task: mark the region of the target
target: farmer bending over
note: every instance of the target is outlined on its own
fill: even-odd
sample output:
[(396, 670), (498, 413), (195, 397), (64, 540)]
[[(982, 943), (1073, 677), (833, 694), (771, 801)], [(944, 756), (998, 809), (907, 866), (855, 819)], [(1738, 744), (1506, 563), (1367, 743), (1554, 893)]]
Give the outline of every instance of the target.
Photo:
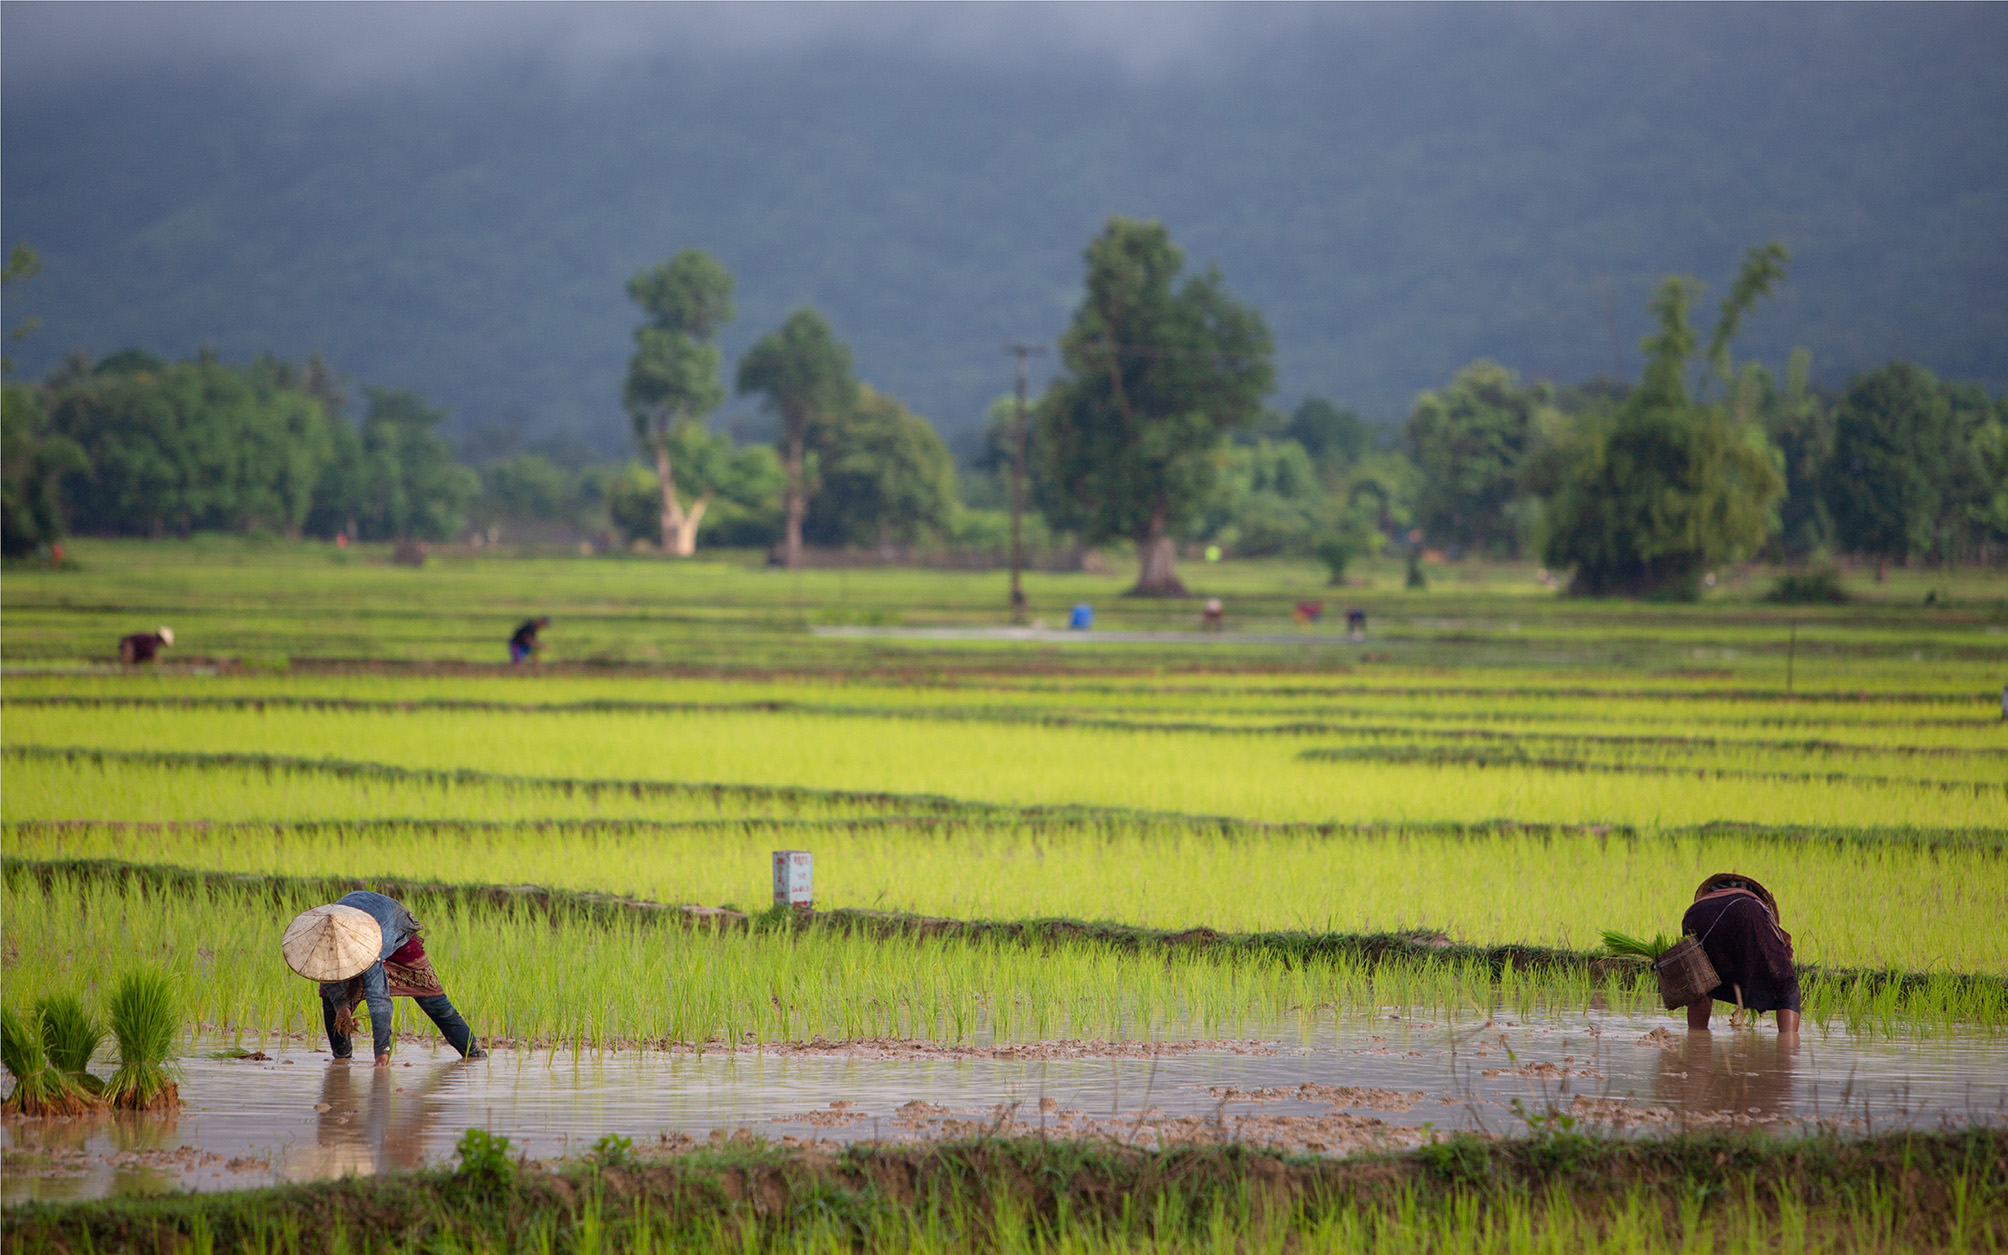
[(448, 999), (423, 948), (418, 923), (401, 903), (381, 894), (358, 890), (329, 905), (314, 908), (293, 919), (282, 940), (282, 951), (289, 966), (299, 974), (320, 983), (326, 1030), (335, 1059), (351, 1058), (356, 1007), (366, 1001), (370, 1009), (376, 1066), (387, 1066), (392, 1042), (391, 996), (411, 997), (433, 1021), (450, 1044), (466, 1058), (485, 1058), (468, 1025)]
[(1796, 1036), (1801, 1020), (1801, 995), (1794, 965), (1791, 937), (1779, 926), (1777, 905), (1771, 893), (1752, 878), (1724, 872), (1704, 879), (1682, 921), (1683, 933), (1697, 938), (1722, 984), (1687, 1006), (1688, 1023), (1691, 1030), (1707, 1030), (1714, 1001), (1730, 1002), (1749, 1012), (1776, 1011), (1780, 1036)]
[(521, 623), (509, 639), (509, 654), (512, 665), (519, 665), (534, 658), (544, 648), (538, 638), (540, 629), (550, 626), (551, 620), (547, 615)]
[(121, 638), (119, 645), (120, 659), (126, 666), (156, 661), (161, 650), (172, 646), (174, 637), (171, 628), (162, 625), (156, 632), (133, 633)]

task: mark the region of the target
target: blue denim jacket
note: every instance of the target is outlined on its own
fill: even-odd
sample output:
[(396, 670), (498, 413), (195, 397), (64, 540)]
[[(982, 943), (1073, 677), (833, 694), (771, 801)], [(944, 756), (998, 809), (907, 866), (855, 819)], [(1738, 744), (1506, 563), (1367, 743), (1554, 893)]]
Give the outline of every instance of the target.
[[(368, 913), (379, 923), (383, 938), (378, 961), (361, 975), (362, 991), (371, 1017), (374, 1051), (379, 1056), (389, 1053), (392, 1040), (391, 1020), (392, 1014), (387, 978), (382, 960), (400, 948), (419, 931), (419, 924), (402, 904), (384, 895), (367, 891), (356, 891), (342, 897), (337, 904), (352, 907)], [(321, 997), (339, 1003), (346, 995), (348, 981), (324, 983), (320, 986)]]

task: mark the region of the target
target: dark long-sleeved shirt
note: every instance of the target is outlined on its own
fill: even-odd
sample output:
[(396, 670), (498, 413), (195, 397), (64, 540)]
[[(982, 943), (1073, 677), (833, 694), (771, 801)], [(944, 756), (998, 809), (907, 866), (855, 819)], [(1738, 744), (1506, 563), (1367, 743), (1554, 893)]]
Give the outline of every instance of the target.
[[(384, 895), (368, 891), (356, 891), (342, 897), (337, 904), (365, 911), (379, 923), (383, 937), (379, 958), (361, 976), (364, 999), (370, 1011), (374, 1050), (377, 1056), (388, 1054), (392, 1041), (390, 994), (383, 961), (417, 939), (419, 924), (402, 904)], [(338, 1002), (347, 996), (348, 981), (324, 983), (319, 987), (323, 998)]]

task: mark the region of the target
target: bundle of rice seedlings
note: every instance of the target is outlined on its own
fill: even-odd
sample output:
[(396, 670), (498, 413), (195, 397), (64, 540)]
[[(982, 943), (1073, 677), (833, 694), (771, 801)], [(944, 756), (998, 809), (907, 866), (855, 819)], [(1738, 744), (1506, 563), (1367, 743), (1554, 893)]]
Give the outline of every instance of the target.
[(154, 970), (137, 970), (123, 977), (109, 1002), (112, 1031), (119, 1045), (120, 1065), (105, 1086), (105, 1096), (115, 1107), (139, 1110), (171, 1110), (180, 1106), (174, 1068), (169, 1059), (177, 1026), (177, 1010), (172, 987), (166, 976)]
[(93, 1095), (103, 1093), (104, 1083), (88, 1071), (89, 1064), (106, 1036), (105, 1028), (88, 1012), (79, 998), (72, 993), (45, 997), (36, 1003), (36, 1015), (40, 1022), (40, 1037), (51, 1065), (71, 1078), (80, 1088)]
[(1659, 934), (1649, 941), (1615, 930), (1603, 930), (1601, 935), (1605, 948), (1613, 954), (1642, 957), (1650, 961), (1656, 959), (1675, 944), (1676, 939), (1670, 939), (1663, 934)]
[(33, 1116), (76, 1115), (88, 1110), (97, 1102), (59, 1069), (50, 1066), (37, 1026), (32, 1020), (8, 1008), (0, 1011), (0, 1062), (16, 1079), (15, 1087), (0, 1108), (5, 1113)]

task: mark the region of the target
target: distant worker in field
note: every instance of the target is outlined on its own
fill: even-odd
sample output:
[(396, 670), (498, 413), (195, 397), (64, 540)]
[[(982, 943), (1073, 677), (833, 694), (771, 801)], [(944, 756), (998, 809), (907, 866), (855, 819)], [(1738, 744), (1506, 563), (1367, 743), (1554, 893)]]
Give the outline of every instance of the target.
[(463, 1058), (485, 1058), (469, 1027), (445, 994), (420, 939), (420, 925), (402, 904), (382, 894), (356, 890), (335, 903), (303, 911), (287, 928), (280, 945), (286, 962), (297, 974), (319, 983), (326, 1030), (334, 1058), (345, 1060), (352, 1057), (356, 1007), (366, 1003), (370, 1013), (376, 1066), (388, 1066), (392, 1042), (391, 997), (411, 997)]
[(1324, 606), (1322, 601), (1315, 600), (1298, 603), (1293, 610), (1293, 616), (1298, 626), (1304, 628), (1313, 626), (1321, 621)]
[(1801, 1017), (1801, 994), (1795, 968), (1791, 936), (1780, 927), (1777, 903), (1769, 891), (1752, 878), (1734, 873), (1720, 873), (1704, 879), (1682, 921), (1683, 934), (1698, 939), (1721, 984), (1687, 1006), (1689, 1029), (1707, 1030), (1714, 1001), (1728, 1002), (1745, 1012), (1776, 1011), (1779, 1035), (1797, 1035)]
[(1354, 607), (1348, 610), (1346, 615), (1348, 633), (1355, 640), (1363, 639), (1366, 632), (1367, 615), (1363, 608)]
[(1216, 632), (1221, 631), (1224, 625), (1224, 604), (1218, 597), (1207, 599), (1202, 608), (1202, 630)]
[(514, 665), (519, 665), (527, 661), (533, 661), (543, 647), (538, 635), (541, 629), (550, 626), (551, 620), (547, 615), (520, 623), (509, 641), (510, 662)]
[(155, 631), (130, 634), (122, 638), (119, 643), (120, 660), (127, 665), (134, 665), (157, 661), (160, 651), (172, 646), (174, 635), (170, 627), (162, 626)]

